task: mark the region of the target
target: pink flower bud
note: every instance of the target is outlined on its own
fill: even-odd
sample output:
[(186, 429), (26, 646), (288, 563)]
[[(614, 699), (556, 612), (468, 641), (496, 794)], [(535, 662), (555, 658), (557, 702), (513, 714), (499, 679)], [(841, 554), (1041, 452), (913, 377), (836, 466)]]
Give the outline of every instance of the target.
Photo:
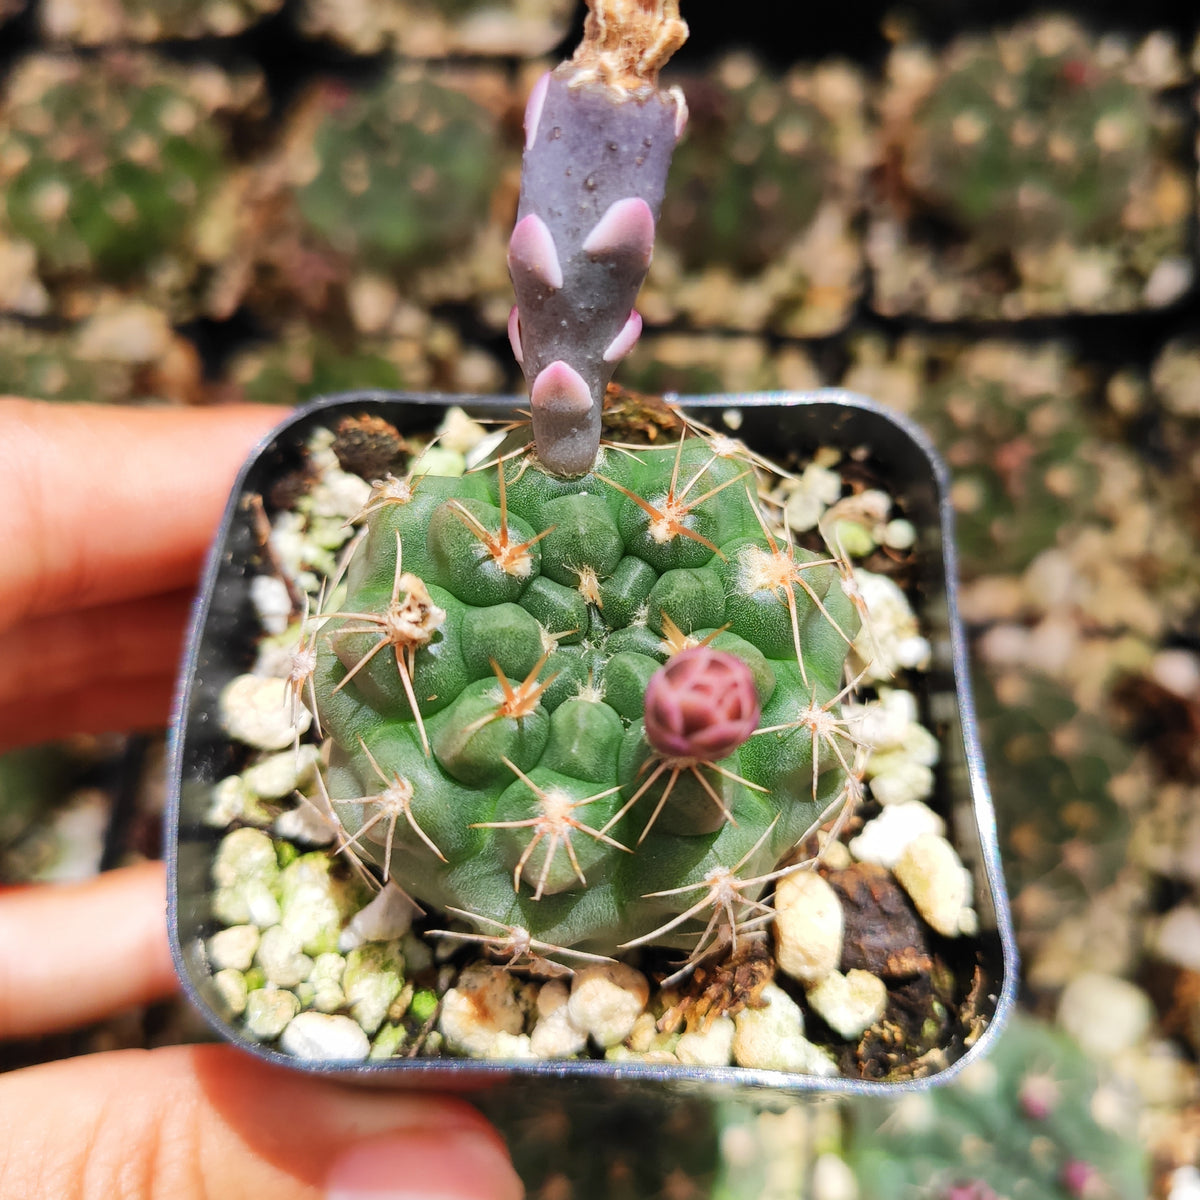
[(713, 762), (729, 755), (749, 738), (759, 723), (760, 709), (752, 673), (746, 664), (735, 656), (700, 645), (676, 654), (650, 678), (645, 695), (645, 734), (651, 746), (663, 756)]

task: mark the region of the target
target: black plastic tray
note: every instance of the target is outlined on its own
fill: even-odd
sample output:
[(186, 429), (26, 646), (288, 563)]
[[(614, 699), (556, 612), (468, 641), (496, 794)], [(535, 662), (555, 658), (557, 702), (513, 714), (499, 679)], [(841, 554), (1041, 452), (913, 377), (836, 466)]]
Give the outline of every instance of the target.
[(169, 921), (173, 955), (184, 989), (219, 1036), (270, 1062), (342, 1079), (398, 1086), (457, 1088), (570, 1080), (610, 1096), (651, 1089), (780, 1100), (805, 1095), (894, 1095), (941, 1083), (988, 1049), (1013, 1005), (1017, 979), (1017, 957), (999, 856), (994, 815), (977, 734), (964, 633), (957, 613), (957, 572), (947, 471), (921, 431), (868, 399), (843, 391), (823, 390), (810, 393), (757, 393), (675, 398), (709, 425), (719, 425), (724, 410), (738, 409), (742, 419), (737, 435), (759, 452), (778, 459), (793, 451), (803, 455), (823, 446), (866, 451), (899, 505), (918, 530), (919, 569), (915, 605), (933, 651), (931, 667), (920, 675), (924, 710), (940, 733), (942, 754), (934, 805), (948, 821), (950, 839), (973, 874), (978, 915), (977, 964), (984, 978), (976, 1009), (987, 1028), (971, 1045), (948, 1045), (949, 1067), (920, 1079), (893, 1083), (847, 1078), (827, 1078), (736, 1067), (710, 1068), (585, 1060), (497, 1062), (447, 1058), (403, 1058), (359, 1063), (305, 1062), (255, 1042), (224, 1020), (214, 999), (202, 944), (215, 929), (210, 912), (210, 863), (221, 833), (202, 824), (213, 784), (234, 769), (234, 751), (215, 720), (217, 696), (229, 680), (252, 663), (258, 623), (249, 599), (249, 582), (256, 570), (257, 543), (245, 497), (268, 492), (273, 481), (300, 464), (301, 450), (314, 428), (349, 412), (382, 415), (403, 431), (433, 430), (447, 405), (458, 404), (474, 415), (500, 417), (522, 403), (517, 397), (357, 392), (321, 398), (290, 414), (250, 458), (237, 480), (204, 572), (182, 668), (171, 737), (166, 838)]

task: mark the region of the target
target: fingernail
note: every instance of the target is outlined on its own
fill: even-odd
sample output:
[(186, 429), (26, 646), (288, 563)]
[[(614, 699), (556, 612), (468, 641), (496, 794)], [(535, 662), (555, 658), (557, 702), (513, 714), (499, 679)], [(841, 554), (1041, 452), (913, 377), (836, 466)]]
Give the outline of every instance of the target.
[(326, 1200), (520, 1200), (525, 1191), (500, 1143), (482, 1134), (458, 1130), (441, 1133), (431, 1130), (392, 1134), (357, 1144), (335, 1161), (326, 1179)]

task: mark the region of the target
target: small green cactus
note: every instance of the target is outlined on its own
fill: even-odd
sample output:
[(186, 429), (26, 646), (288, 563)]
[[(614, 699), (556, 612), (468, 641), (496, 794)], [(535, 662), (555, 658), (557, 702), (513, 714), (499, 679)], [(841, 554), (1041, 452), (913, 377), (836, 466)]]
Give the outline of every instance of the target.
[(835, 170), (836, 130), (830, 118), (803, 91), (798, 74), (793, 81), (779, 79), (748, 55), (731, 56), (711, 75), (684, 81), (690, 115), (688, 135), (675, 152), (660, 229), (664, 244), (674, 249), (689, 270), (718, 262), (741, 274), (757, 273), (777, 259), (795, 235), (814, 218)]
[(917, 112), (905, 164), (906, 179), (917, 192), (936, 201), (963, 226), (994, 243), (1090, 239), (1115, 228), (1136, 184), (1151, 168), (1154, 120), (1151, 95), (1105, 64), (1082, 29), (1068, 21), (1046, 21), (989, 38), (965, 39), (956, 44), (938, 83)]
[(987, 573), (1024, 570), (1038, 553), (1059, 543), (1064, 530), (1094, 517), (1098, 472), (1085, 448), (1096, 431), (1086, 405), (1087, 378), (1063, 343), (1030, 345), (995, 339), (964, 346), (948, 340), (905, 338), (885, 361), (878, 341), (864, 337), (854, 348), (856, 363), (843, 382), (904, 406), (929, 431), (953, 471), (958, 540), (964, 573), (969, 579)]
[(426, 320), (415, 337), (361, 338), (346, 345), (322, 332), (298, 325), (285, 329), (279, 341), (243, 352), (234, 359), (228, 372), (230, 385), (237, 396), (256, 403), (296, 404), (316, 396), (364, 388), (387, 390), (422, 389), (464, 392), (493, 390), (502, 380), (499, 364), (480, 348), (464, 346), (453, 328)]
[(796, 68), (781, 76), (743, 52), (728, 56), (711, 72), (681, 79), (691, 112), (688, 133), (675, 154), (660, 224), (661, 252), (647, 282), (646, 313), (661, 323), (681, 315), (693, 326), (775, 331), (793, 336), (817, 336), (836, 332), (848, 319), (860, 286), (861, 250), (850, 226), (860, 201), (870, 151), (865, 122), (865, 85), (849, 66), (829, 63), (814, 72)]
[(863, 1196), (922, 1195), (938, 1200), (996, 1200), (1000, 1197), (1035, 1196), (1042, 1200), (1081, 1200), (1094, 1196), (1139, 1200), (1151, 1193), (1146, 1158), (1133, 1133), (1134, 1115), (1115, 1087), (1098, 1082), (1095, 1070), (1078, 1048), (1060, 1032), (1030, 1017), (1013, 1016), (990, 1057), (968, 1067), (954, 1084), (892, 1103), (865, 1100), (856, 1104), (848, 1157)]
[(298, 21), (306, 35), (331, 39), (357, 53), (376, 53), (389, 48), (408, 57), (441, 57), (449, 55), (509, 55), (530, 58), (548, 52), (561, 40), (573, 9), (572, 0), (376, 0), (368, 5), (349, 5), (336, 0), (303, 0)]
[(334, 742), (326, 787), (354, 845), (372, 853), (418, 901), (469, 915), (481, 940), (524, 952), (594, 954), (649, 942), (686, 947), (696, 958), (766, 912), (757, 899), (782, 859), (847, 790), (848, 764), (835, 739), (820, 739), (816, 715), (836, 714), (845, 657), (859, 620), (834, 559), (795, 547), (773, 532), (755, 496), (753, 465), (728, 442), (699, 435), (656, 449), (602, 451), (592, 472), (569, 480), (552, 475), (527, 453), (459, 478), (419, 476), (383, 481), (365, 510), (366, 537), (349, 566), (346, 598), (322, 626), (314, 680), (320, 724)]
[(111, 44), (125, 41), (150, 42), (173, 38), (193, 38), (207, 36), (233, 36), (281, 7), (283, 0), (127, 0), (110, 0), (82, 5), (66, 0), (47, 0), (39, 8), (39, 22), (45, 36), (53, 40), (64, 40), (83, 45)]
[(371, 91), (356, 95), (330, 85), (321, 93), (324, 111), (311, 150), (319, 169), (295, 193), (303, 219), (334, 248), (377, 269), (404, 270), (436, 262), (468, 245), (486, 223), (491, 197), (505, 163), (496, 115), (463, 91), (417, 69), (404, 69)]
[(145, 56), (115, 54), (90, 60), (38, 55), (23, 60), (10, 78), (0, 111), (0, 189), (4, 196), (0, 230), (35, 247), (40, 272), (45, 279), (84, 278), (124, 285), (152, 271), (179, 281), (192, 273), (194, 254), (189, 244), (195, 219), (223, 175), (226, 141), (213, 116), (216, 94), (233, 103), (230, 86), (212, 87), (217, 72), (210, 70), (204, 87), (192, 87), (195, 77)]

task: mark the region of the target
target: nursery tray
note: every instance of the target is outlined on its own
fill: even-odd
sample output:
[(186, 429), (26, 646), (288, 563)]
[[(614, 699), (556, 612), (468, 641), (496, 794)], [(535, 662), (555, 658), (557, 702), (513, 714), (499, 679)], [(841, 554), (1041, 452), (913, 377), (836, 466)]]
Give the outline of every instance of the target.
[(238, 477), (205, 569), (182, 669), (171, 742), (166, 840), (169, 923), (173, 954), (183, 988), (219, 1036), (270, 1062), (328, 1076), (387, 1085), (468, 1088), (498, 1083), (569, 1081), (608, 1092), (650, 1089), (779, 1100), (809, 1094), (893, 1095), (946, 1081), (989, 1048), (1013, 1004), (1017, 975), (1016, 952), (970, 688), (965, 637), (957, 611), (957, 576), (948, 473), (920, 430), (869, 400), (840, 390), (805, 393), (763, 393), (678, 397), (678, 403), (709, 425), (720, 425), (727, 410), (739, 410), (737, 433), (751, 448), (777, 459), (830, 446), (848, 452), (864, 449), (899, 507), (918, 530), (914, 603), (933, 657), (918, 681), (923, 709), (940, 733), (942, 757), (932, 804), (947, 820), (949, 837), (973, 876), (980, 932), (973, 937), (974, 967), (983, 983), (974, 992), (974, 1018), (982, 1032), (966, 1046), (961, 1030), (946, 1050), (949, 1066), (916, 1079), (890, 1083), (847, 1077), (830, 1078), (738, 1067), (704, 1067), (583, 1059), (500, 1062), (444, 1057), (397, 1058), (357, 1063), (303, 1061), (257, 1042), (222, 1017), (206, 959), (205, 939), (217, 929), (211, 914), (211, 862), (222, 833), (203, 823), (214, 784), (234, 769), (235, 749), (217, 722), (217, 699), (225, 684), (252, 664), (259, 627), (249, 594), (259, 543), (245, 498), (270, 492), (271, 483), (297, 467), (313, 429), (351, 413), (383, 416), (402, 431), (433, 431), (447, 406), (458, 405), (474, 416), (503, 417), (522, 403), (515, 397), (359, 392), (321, 398), (290, 414), (250, 458)]

